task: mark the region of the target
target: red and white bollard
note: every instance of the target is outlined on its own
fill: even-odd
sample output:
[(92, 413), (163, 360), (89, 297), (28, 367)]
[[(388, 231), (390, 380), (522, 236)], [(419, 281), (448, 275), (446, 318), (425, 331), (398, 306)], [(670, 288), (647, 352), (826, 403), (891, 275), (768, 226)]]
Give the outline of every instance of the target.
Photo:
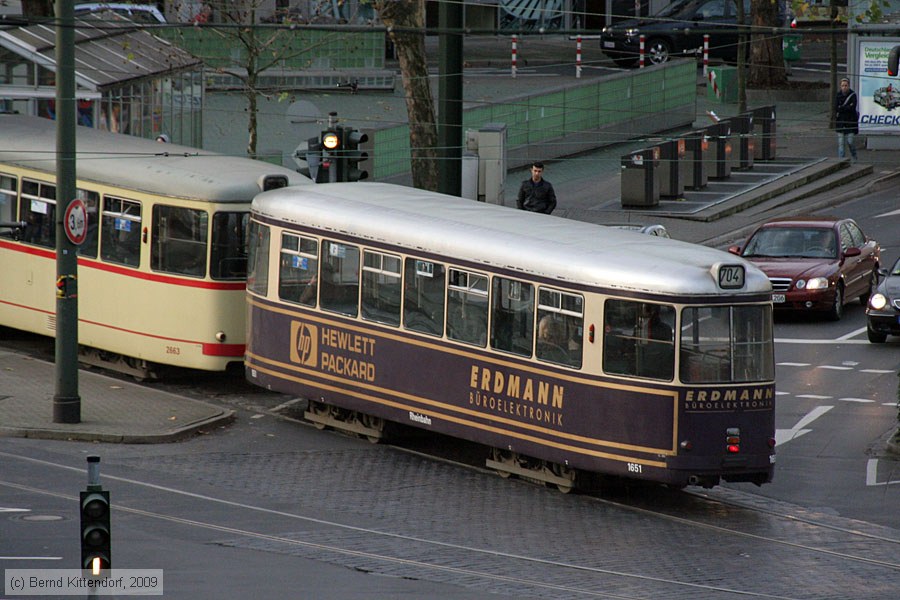
[(644, 68), (645, 64), (645, 35), (639, 35), (639, 68)]
[(703, 75), (705, 78), (708, 74), (709, 58), (709, 34), (704, 34), (703, 41)]
[(582, 40), (579, 34), (576, 39), (576, 78), (580, 78), (582, 70)]
[(511, 73), (511, 77), (514, 78), (516, 77), (517, 63), (517, 36), (512, 36)]

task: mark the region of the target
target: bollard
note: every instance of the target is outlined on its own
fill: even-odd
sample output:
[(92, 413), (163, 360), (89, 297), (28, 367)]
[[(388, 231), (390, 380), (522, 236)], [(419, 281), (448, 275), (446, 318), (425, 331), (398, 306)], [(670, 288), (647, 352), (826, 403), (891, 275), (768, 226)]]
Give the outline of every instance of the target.
[(517, 61), (517, 36), (512, 36), (511, 61), (511, 77), (516, 79)]
[(621, 160), (621, 207), (653, 207), (658, 206), (660, 197), (660, 185), (658, 169), (659, 153), (659, 147), (654, 147), (635, 151), (623, 156)]
[(576, 78), (580, 78), (582, 70), (582, 40), (579, 34), (576, 39)]
[(685, 162), (686, 155), (684, 140), (669, 140), (659, 144), (659, 169), (660, 197), (680, 197), (685, 189), (681, 173), (681, 163)]
[(753, 116), (753, 134), (755, 138), (754, 153), (755, 160), (761, 160), (766, 161), (775, 159), (776, 155), (776, 107), (773, 105), (756, 108), (751, 111)]
[(680, 163), (681, 171), (681, 180), (686, 189), (695, 190), (700, 190), (706, 187), (708, 182), (707, 167), (707, 161), (706, 157), (709, 152), (709, 148), (704, 130), (696, 130), (679, 136), (678, 141), (683, 141), (685, 148), (685, 159)]

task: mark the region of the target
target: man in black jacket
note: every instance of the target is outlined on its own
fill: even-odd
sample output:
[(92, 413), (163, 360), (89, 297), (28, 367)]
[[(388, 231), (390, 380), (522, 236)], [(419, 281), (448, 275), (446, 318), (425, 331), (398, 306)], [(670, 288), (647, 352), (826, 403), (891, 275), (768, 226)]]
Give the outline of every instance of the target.
[(517, 199), (517, 207), (522, 210), (551, 214), (557, 203), (555, 192), (552, 185), (542, 177), (544, 166), (542, 162), (533, 162), (531, 169), (531, 178), (524, 181), (520, 187)]
[(857, 153), (854, 140), (854, 136), (858, 133), (858, 113), (857, 109), (858, 101), (856, 93), (851, 89), (849, 79), (843, 78), (840, 82), (840, 89), (835, 98), (834, 108), (835, 112), (835, 128), (838, 138), (838, 158), (845, 158), (845, 143), (849, 148), (853, 163), (857, 160)]

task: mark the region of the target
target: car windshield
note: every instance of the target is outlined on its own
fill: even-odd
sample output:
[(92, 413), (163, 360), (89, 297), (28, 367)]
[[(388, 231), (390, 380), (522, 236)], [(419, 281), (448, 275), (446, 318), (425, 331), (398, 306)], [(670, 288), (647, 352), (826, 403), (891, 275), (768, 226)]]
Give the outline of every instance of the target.
[(690, 5), (699, 3), (702, 0), (682, 0), (678, 2), (673, 2), (655, 14), (654, 17), (668, 17), (681, 12), (688, 6)]
[(748, 258), (757, 257), (814, 258), (826, 258), (833, 259), (837, 257), (837, 246), (833, 229), (815, 228), (794, 228), (772, 227), (760, 230), (751, 238), (741, 255)]

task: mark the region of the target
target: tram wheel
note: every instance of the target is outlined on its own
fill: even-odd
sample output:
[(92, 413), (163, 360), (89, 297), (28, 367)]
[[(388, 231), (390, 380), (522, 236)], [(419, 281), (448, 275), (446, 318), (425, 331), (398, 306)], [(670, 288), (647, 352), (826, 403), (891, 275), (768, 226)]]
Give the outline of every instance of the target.
[[(308, 407), (308, 411), (313, 414), (324, 418), (328, 416), (330, 411), (328, 405), (318, 402), (310, 401)], [(325, 430), (328, 426), (323, 422), (316, 420), (312, 421), (312, 423), (315, 428), (321, 430)]]
[(556, 488), (563, 494), (567, 494), (571, 492), (575, 489), (575, 484), (576, 470), (568, 466), (555, 463), (550, 463), (550, 467), (553, 474), (557, 477), (569, 480), (569, 483), (555, 483)]
[(360, 418), (362, 425), (369, 429), (377, 431), (379, 435), (367, 435), (365, 436), (368, 441), (373, 444), (377, 444), (381, 441), (383, 432), (384, 432), (385, 422), (383, 418), (365, 414), (360, 414)]
[[(515, 462), (515, 456), (513, 453), (497, 448), (491, 448), (491, 457), (493, 461), (502, 464), (511, 464)], [(511, 472), (504, 470), (494, 470), (501, 478), (508, 479), (512, 474)]]

